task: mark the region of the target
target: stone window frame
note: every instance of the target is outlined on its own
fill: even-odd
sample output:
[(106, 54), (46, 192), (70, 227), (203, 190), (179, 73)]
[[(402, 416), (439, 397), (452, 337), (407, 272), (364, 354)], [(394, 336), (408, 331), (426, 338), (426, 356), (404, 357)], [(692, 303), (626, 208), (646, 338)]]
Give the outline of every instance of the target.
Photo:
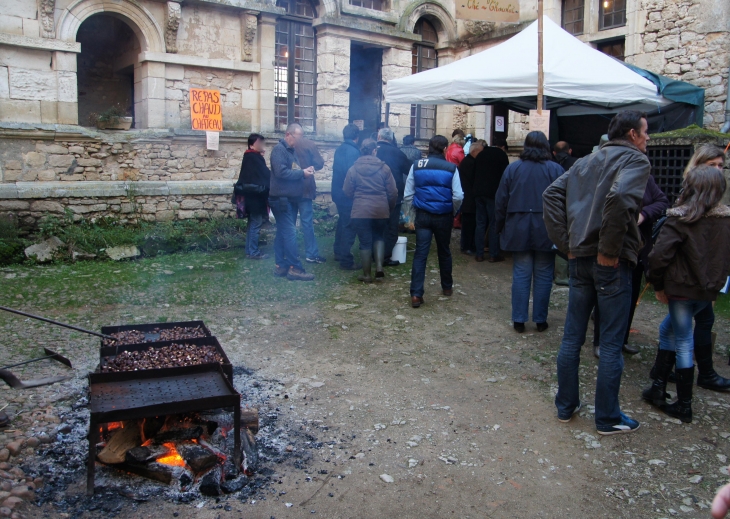
[[(625, 26), (627, 22), (627, 0), (599, 0), (598, 30), (606, 30)], [(609, 24), (605, 24), (607, 17), (610, 17), (611, 21)], [(621, 4), (623, 8), (617, 8), (617, 4)], [(617, 15), (619, 19), (617, 23), (616, 19)]]
[(387, 0), (348, 0), (350, 6), (373, 10), (376, 11), (389, 11)]
[[(274, 94), (274, 122), (276, 131), (281, 131), (289, 124), (295, 122), (301, 124), (306, 133), (316, 133), (317, 56), (316, 47), (316, 34), (313, 27), (313, 21), (317, 16), (316, 7), (308, 0), (279, 0), (276, 5), (287, 10), (287, 14), (278, 18), (275, 31)], [(303, 118), (297, 116), (297, 111), (301, 108), (301, 104), (296, 102), (298, 97), (305, 97), (311, 99), (311, 106), (304, 106), (305, 110), (311, 108), (311, 115)], [(311, 71), (304, 71), (296, 68), (297, 60), (311, 63)], [(282, 58), (286, 59), (286, 85), (282, 79)], [(311, 41), (311, 47), (296, 44), (306, 39)], [(301, 87), (311, 88), (311, 94), (300, 92)], [(307, 83), (303, 78), (310, 73), (313, 81)], [(302, 50), (302, 57), (297, 59), (297, 53)], [(295, 52), (290, 53), (289, 48), (294, 48)], [(278, 99), (287, 99), (285, 104)], [(289, 95), (290, 90), (294, 92), (294, 96)], [(285, 1), (287, 6), (279, 6)]]
[[(586, 20), (585, 15), (585, 0), (563, 0), (561, 10), (561, 27), (569, 33), (575, 36), (585, 34), (585, 24)], [(575, 26), (579, 25), (579, 29)]]

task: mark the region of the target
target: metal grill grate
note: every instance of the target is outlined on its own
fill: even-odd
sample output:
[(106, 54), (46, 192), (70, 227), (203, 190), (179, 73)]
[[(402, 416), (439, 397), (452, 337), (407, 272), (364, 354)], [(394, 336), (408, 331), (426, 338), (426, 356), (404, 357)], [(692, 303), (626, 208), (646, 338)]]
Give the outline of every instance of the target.
[(673, 205), (679, 194), (682, 186), (683, 172), (693, 153), (693, 147), (689, 145), (687, 146), (664, 146), (648, 147), (647, 154), (652, 167), (652, 174), (658, 186), (666, 195)]

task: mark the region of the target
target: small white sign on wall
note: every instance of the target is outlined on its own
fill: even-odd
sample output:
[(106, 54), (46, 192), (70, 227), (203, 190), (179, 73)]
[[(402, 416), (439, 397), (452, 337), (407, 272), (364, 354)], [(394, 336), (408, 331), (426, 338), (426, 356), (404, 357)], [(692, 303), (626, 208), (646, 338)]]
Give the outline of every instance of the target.
[(496, 116), (495, 119), (495, 132), (505, 132), (505, 118), (502, 116)]
[(213, 131), (206, 131), (207, 150), (215, 150), (215, 151), (219, 150), (219, 132)]

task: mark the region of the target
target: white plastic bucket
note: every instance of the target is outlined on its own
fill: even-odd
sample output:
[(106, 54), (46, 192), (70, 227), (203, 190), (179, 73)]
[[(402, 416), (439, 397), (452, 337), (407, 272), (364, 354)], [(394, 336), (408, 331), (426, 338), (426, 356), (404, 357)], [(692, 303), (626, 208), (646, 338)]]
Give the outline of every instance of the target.
[(392, 251), (391, 258), (393, 260), (398, 261), (402, 264), (406, 263), (406, 255), (407, 241), (407, 237), (399, 236), (397, 242)]

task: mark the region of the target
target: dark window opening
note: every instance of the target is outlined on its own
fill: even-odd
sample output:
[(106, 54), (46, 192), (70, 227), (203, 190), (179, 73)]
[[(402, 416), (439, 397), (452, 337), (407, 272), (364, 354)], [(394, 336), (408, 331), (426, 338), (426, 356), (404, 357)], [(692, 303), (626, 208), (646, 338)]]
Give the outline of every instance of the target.
[[(412, 53), (412, 74), (432, 69), (437, 67), (437, 52), (433, 45), (438, 44), (438, 34), (434, 26), (427, 19), (420, 19), (414, 27), (414, 33), (422, 36), (422, 43), (414, 45)], [(415, 105), (411, 105), (411, 135), (420, 139), (430, 139), (435, 133), (436, 105)]]
[(116, 17), (101, 14), (88, 17), (80, 26), (75, 39), (80, 43), (82, 50), (77, 59), (78, 119), (80, 126), (94, 125), (92, 114), (100, 114), (114, 108), (130, 115), (134, 115), (134, 88), (133, 65), (141, 50), (136, 35), (128, 25)]
[(571, 34), (576, 35), (584, 34), (584, 12), (585, 0), (564, 0), (562, 6), (562, 28)]
[(597, 50), (603, 53), (616, 58), (624, 62), (625, 54), (625, 41), (624, 37), (619, 39), (613, 40), (597, 43)]
[(651, 172), (658, 186), (669, 199), (672, 205), (678, 197), (681, 191), (684, 171), (693, 153), (693, 146), (661, 146), (651, 147), (647, 147), (647, 156), (651, 164), (652, 168)]
[[(314, 30), (311, 23), (297, 20), (279, 19), (276, 25), (275, 48), (275, 122), (277, 130), (284, 131), (287, 125), (295, 122), (300, 124), (307, 133), (315, 132), (316, 84), (316, 59)], [(277, 6), (286, 8), (289, 14), (301, 17), (313, 18), (315, 13), (311, 5), (305, 0), (277, 0)]]
[(602, 30), (626, 25), (626, 0), (599, 0), (599, 30)]
[(350, 0), (350, 5), (381, 11), (385, 10), (384, 9), (384, 2), (381, 0)]

